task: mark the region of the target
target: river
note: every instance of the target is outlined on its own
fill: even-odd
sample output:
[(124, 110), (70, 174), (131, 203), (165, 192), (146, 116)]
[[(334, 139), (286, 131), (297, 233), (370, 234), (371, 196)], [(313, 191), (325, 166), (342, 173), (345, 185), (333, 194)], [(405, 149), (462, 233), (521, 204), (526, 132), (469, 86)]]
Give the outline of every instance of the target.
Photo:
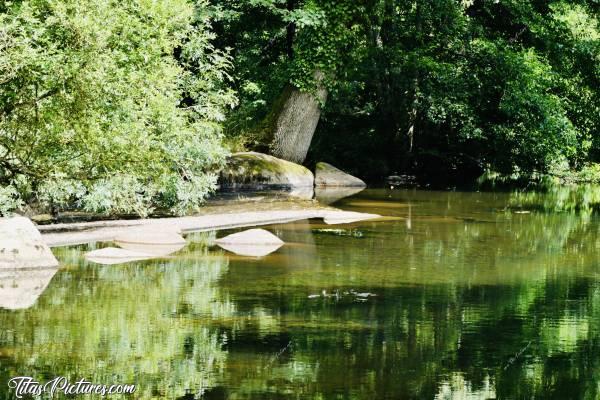
[(82, 254), (106, 243), (54, 249), (62, 268), (52, 273), (29, 286), (26, 274), (19, 282), (2, 282), (16, 287), (19, 298), (0, 311), (0, 399), (15, 396), (5, 383), (13, 376), (30, 376), (45, 382), (58, 375), (103, 384), (120, 383), (137, 384), (136, 398), (271, 399), (591, 399), (600, 397), (600, 220), (589, 207), (572, 207), (573, 194), (547, 193), (438, 192), (432, 191), (370, 189), (334, 204), (341, 209), (380, 214), (391, 218), (334, 226), (315, 220), (265, 227), (287, 243), (276, 252), (259, 259), (237, 256), (215, 247), (212, 241), (233, 231), (190, 234), (187, 247), (172, 258), (108, 266), (87, 263)]

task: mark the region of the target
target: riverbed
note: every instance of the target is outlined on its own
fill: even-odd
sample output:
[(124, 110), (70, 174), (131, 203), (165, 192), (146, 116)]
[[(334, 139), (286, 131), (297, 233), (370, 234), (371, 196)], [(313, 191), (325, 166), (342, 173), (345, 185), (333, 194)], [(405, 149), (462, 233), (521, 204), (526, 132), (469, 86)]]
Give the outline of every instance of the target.
[(187, 235), (188, 246), (170, 258), (107, 266), (86, 262), (84, 252), (110, 245), (104, 242), (53, 249), (62, 267), (45, 278), (47, 287), (24, 289), (25, 307), (0, 310), (0, 398), (11, 398), (6, 382), (13, 376), (32, 376), (42, 381), (61, 376), (103, 384), (118, 383), (137, 384), (136, 398), (276, 399), (378, 399), (595, 398), (599, 397), (600, 333), (600, 220), (594, 213), (548, 207), (557, 200), (543, 194), (527, 196), (502, 193), (369, 189), (334, 204), (339, 209), (394, 217), (341, 225), (326, 225), (321, 218), (264, 226), (287, 244), (267, 257), (249, 258), (231, 254), (214, 245), (215, 239), (239, 230), (198, 232)]

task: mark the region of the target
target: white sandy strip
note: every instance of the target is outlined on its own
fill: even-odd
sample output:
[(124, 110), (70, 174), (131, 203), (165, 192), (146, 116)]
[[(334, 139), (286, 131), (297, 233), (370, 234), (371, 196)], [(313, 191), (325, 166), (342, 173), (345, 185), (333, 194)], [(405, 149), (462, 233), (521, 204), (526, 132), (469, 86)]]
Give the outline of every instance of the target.
[(322, 209), (261, 211), (217, 214), (186, 217), (133, 220), (105, 221), (48, 225), (38, 227), (45, 242), (51, 247), (56, 247), (97, 242), (104, 242), (113, 241), (116, 236), (134, 228), (164, 229), (175, 230), (183, 234), (193, 232), (217, 230), (284, 223), (313, 218), (323, 218), (327, 224), (342, 224), (378, 218), (379, 215), (320, 208)]

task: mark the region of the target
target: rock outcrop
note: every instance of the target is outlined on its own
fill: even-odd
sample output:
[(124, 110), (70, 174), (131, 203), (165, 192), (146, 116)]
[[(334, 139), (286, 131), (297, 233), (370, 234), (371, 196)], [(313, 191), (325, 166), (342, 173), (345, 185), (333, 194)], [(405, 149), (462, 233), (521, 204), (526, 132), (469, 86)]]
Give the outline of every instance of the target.
[(219, 181), (220, 187), (225, 190), (250, 190), (257, 191), (269, 189), (277, 189), (292, 190), (300, 188), (312, 188), (314, 184), (314, 177), (311, 171), (300, 165), (265, 154), (254, 152), (243, 152), (241, 153), (236, 153), (230, 156), (225, 167), (221, 173)]
[(323, 162), (316, 163), (315, 174), (315, 186), (320, 187), (366, 187), (365, 182), (358, 178), (346, 173), (327, 163)]
[(252, 229), (229, 235), (223, 238), (217, 239), (215, 242), (219, 247), (236, 254), (244, 256), (257, 257), (261, 257), (269, 254), (279, 249), (284, 243), (281, 239), (269, 232), (263, 229)]
[(58, 267), (59, 263), (49, 248), (43, 240), (40, 233), (35, 226), (29, 219), (19, 216), (7, 218), (0, 218), (0, 270), (8, 268), (53, 268)]

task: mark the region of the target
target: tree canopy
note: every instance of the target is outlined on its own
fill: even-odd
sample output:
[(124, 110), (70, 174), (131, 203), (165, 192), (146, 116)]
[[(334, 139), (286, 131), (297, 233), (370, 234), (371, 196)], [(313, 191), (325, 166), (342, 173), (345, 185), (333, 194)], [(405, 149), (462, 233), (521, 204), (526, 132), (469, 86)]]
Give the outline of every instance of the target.
[[(290, 82), (300, 89), (309, 90), (312, 71), (317, 67), (327, 73), (330, 93), (311, 151), (310, 161), (331, 160), (362, 176), (377, 177), (394, 172), (438, 173), (445, 170), (476, 174), (488, 169), (504, 172), (548, 171), (554, 168), (579, 168), (598, 159), (598, 99), (600, 50), (597, 1), (531, 1), (516, 0), (438, 1), (368, 0), (355, 2), (335, 1), (274, 1), (219, 2), (220, 18), (219, 40), (234, 48), (237, 83), (242, 106), (231, 115), (228, 126), (230, 136), (245, 135), (250, 146), (258, 139), (253, 136), (256, 121), (265, 117), (283, 85)], [(364, 158), (366, 148), (372, 156)]]

